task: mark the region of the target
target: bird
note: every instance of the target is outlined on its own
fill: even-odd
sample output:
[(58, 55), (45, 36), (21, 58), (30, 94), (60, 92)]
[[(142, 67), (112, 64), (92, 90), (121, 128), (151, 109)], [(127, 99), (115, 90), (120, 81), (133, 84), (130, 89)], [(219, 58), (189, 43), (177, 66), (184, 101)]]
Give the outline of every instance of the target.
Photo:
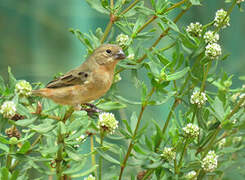
[(62, 76), (55, 79), (48, 83), (45, 88), (42, 88), (37, 90), (33, 90), (32, 93), (35, 96), (39, 96), (47, 98), (52, 100), (57, 104), (73, 106), (75, 110), (79, 110), (82, 104), (85, 104), (97, 99), (104, 95), (110, 88), (113, 82), (114, 75), (114, 71), (117, 63), (121, 60), (125, 59), (125, 54), (120, 46), (113, 44), (103, 44), (96, 48), (93, 52), (79, 67), (73, 69), (66, 73)]

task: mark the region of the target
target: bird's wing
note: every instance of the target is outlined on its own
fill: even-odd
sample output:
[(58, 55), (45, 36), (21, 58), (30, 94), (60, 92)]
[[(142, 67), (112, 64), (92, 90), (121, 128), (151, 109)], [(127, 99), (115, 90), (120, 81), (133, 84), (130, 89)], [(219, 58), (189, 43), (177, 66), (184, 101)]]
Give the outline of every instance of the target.
[(68, 72), (64, 75), (50, 82), (45, 86), (48, 88), (58, 88), (70, 86), (77, 85), (81, 85), (83, 84), (90, 79), (91, 73), (87, 68), (78, 68), (73, 70), (72, 70)]

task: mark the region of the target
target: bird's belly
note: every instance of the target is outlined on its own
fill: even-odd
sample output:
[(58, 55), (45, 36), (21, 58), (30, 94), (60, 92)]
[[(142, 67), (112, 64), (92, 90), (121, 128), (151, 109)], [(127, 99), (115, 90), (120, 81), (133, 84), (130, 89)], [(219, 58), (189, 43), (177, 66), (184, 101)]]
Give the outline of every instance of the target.
[(79, 85), (61, 88), (59, 88), (59, 91), (54, 93), (50, 93), (49, 98), (56, 102), (57, 103), (67, 105), (75, 105), (85, 103), (87, 103), (93, 100), (95, 100), (99, 98), (105, 94), (109, 89), (111, 85), (112, 84), (108, 81), (109, 82), (91, 82), (85, 85)]

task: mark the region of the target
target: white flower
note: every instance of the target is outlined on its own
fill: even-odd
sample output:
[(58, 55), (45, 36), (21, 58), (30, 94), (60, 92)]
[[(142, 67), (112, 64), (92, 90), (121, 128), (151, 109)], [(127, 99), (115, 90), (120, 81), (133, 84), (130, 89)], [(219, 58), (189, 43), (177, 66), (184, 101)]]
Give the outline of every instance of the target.
[(205, 104), (205, 103), (207, 100), (206, 94), (204, 92), (196, 91), (198, 90), (194, 91), (192, 95), (191, 96), (190, 100), (191, 104), (197, 104), (199, 108), (204, 104)]
[(99, 116), (98, 127), (111, 134), (114, 133), (115, 129), (118, 128), (118, 122), (115, 118), (114, 114), (110, 113), (101, 113)]
[(226, 140), (224, 137), (223, 139), (218, 142), (218, 147), (221, 148), (225, 146)]
[[(230, 16), (226, 17), (227, 13), (227, 11), (225, 11), (222, 9), (221, 9), (217, 11), (215, 17), (214, 22), (214, 26), (218, 27), (227, 28), (225, 27), (230, 26), (229, 21), (230, 21), (230, 17), (228, 17)], [(225, 16), (226, 18), (224, 21)]]
[(209, 44), (205, 47), (206, 51), (205, 49), (205, 55), (211, 59), (217, 59), (222, 53), (222, 51), (220, 45), (216, 43), (211, 43), (213, 44)]
[(234, 125), (236, 124), (238, 120), (236, 119), (235, 118), (232, 122), (233, 126)]
[(176, 153), (173, 148), (171, 148), (165, 147), (163, 150), (162, 154), (161, 155), (162, 158), (168, 161), (171, 161), (175, 159), (176, 155)]
[(29, 82), (25, 81), (26, 80), (22, 80), (18, 82), (15, 87), (15, 92), (20, 95), (23, 96), (29, 96), (31, 95), (32, 87)]
[(95, 177), (94, 176), (90, 174), (87, 178), (84, 178), (84, 180), (95, 180)]
[(194, 177), (197, 175), (195, 171), (192, 171), (188, 172), (185, 176), (186, 179), (196, 180), (197, 178), (198, 177)]
[(135, 57), (136, 56), (132, 53), (128, 55), (127, 58), (128, 59), (133, 60)]
[(215, 153), (214, 151), (209, 151), (208, 153), (202, 161), (201, 164), (201, 166), (205, 171), (210, 172), (214, 171), (217, 167), (218, 163), (218, 157)]
[(4, 115), (2, 116), (6, 118), (11, 118), (15, 115), (16, 111), (16, 106), (13, 101), (5, 101), (2, 105), (0, 109), (0, 113)]
[(125, 46), (129, 44), (129, 40), (130, 40), (128, 35), (123, 34), (119, 34), (116, 38), (116, 42), (117, 42), (119, 46)]
[(217, 33), (212, 32), (214, 31), (208, 31), (204, 34), (204, 38), (205, 42), (210, 44), (211, 43), (216, 43), (219, 39), (219, 34)]
[(197, 125), (190, 123), (188, 124), (183, 128), (184, 134), (186, 138), (196, 138), (199, 134), (199, 127)]
[(188, 25), (186, 29), (186, 30), (191, 36), (200, 37), (201, 37), (202, 31), (202, 24), (201, 24), (198, 22), (194, 23), (190, 23), (189, 27)]

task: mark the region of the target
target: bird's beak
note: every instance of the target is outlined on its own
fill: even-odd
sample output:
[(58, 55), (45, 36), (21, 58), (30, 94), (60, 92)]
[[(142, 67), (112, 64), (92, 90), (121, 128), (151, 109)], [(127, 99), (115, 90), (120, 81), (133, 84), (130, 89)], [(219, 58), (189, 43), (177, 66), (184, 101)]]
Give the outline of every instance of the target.
[(125, 59), (126, 56), (125, 55), (123, 51), (121, 50), (119, 51), (118, 52), (115, 56), (116, 59), (119, 60)]

